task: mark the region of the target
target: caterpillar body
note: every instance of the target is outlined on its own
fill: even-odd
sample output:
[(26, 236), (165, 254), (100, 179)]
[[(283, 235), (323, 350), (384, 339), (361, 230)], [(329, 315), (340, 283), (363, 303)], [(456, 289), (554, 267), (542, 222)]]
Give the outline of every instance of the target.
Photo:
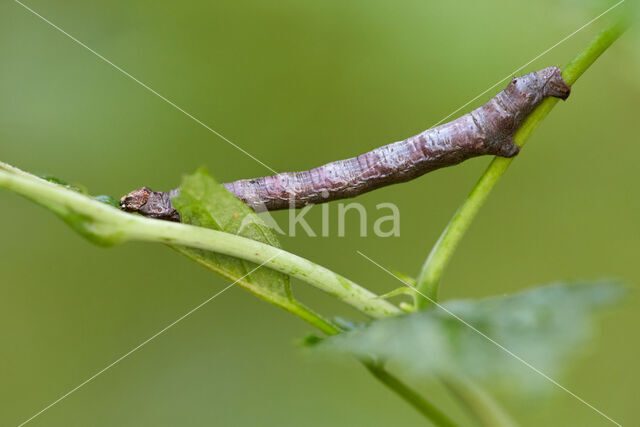
[[(226, 188), (254, 210), (272, 210), (298, 208), (311, 204), (352, 197), (387, 185), (409, 181), (433, 170), (457, 164), (467, 159), (483, 155), (494, 155), (512, 158), (520, 150), (512, 138), (530, 112), (548, 96), (565, 99), (570, 95), (570, 86), (562, 79), (560, 68), (550, 67), (513, 79), (506, 88), (480, 107), (452, 121), (430, 129), (412, 137), (377, 148), (353, 158), (335, 161), (310, 170), (299, 172), (288, 172), (252, 179), (245, 179), (223, 184)], [(179, 214), (172, 208), (169, 194), (144, 188), (130, 193), (121, 199), (120, 205), (123, 210), (138, 212), (149, 217), (179, 221)]]

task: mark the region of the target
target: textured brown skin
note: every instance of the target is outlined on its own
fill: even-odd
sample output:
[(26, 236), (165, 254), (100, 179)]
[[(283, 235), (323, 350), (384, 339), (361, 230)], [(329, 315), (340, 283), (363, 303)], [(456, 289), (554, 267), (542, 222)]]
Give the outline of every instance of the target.
[(169, 194), (164, 192), (155, 192), (145, 186), (128, 194), (121, 198), (120, 203), (121, 209), (131, 212), (137, 212), (147, 217), (172, 221), (176, 222), (180, 222), (180, 216), (171, 203)]
[[(551, 67), (513, 79), (506, 88), (480, 107), (450, 122), (427, 130), (410, 138), (383, 146), (353, 158), (332, 162), (308, 171), (280, 173), (276, 175), (244, 180), (222, 184), (232, 193), (256, 211), (298, 208), (313, 204), (351, 197), (388, 185), (408, 181), (436, 169), (457, 164), (467, 159), (487, 154), (508, 157), (516, 156), (520, 148), (513, 142), (513, 137), (528, 115), (547, 97), (551, 96), (565, 99), (569, 96), (570, 88), (561, 77), (561, 70), (556, 67)], [(126, 203), (126, 195), (121, 202), (123, 209), (147, 214), (141, 209), (137, 209), (135, 204)], [(170, 204), (162, 208), (168, 212), (173, 209)], [(160, 219), (159, 211), (152, 215)]]

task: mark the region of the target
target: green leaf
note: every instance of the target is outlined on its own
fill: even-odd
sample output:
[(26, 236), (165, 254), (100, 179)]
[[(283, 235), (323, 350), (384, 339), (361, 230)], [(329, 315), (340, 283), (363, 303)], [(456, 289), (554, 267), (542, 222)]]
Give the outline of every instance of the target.
[(63, 186), (73, 191), (87, 195), (89, 194), (87, 189), (84, 185), (80, 184), (71, 184), (66, 181), (54, 176), (43, 174), (41, 175), (36, 175), (38, 176), (46, 181), (59, 185)]
[(402, 286), (400, 287), (395, 289), (391, 291), (376, 297), (378, 299), (388, 299), (396, 296), (403, 295), (408, 295), (413, 296), (417, 293), (416, 292), (415, 290), (406, 286)]
[(118, 208), (119, 206), (118, 200), (108, 195), (97, 195), (99, 196), (94, 196), (93, 199), (102, 203), (109, 205), (113, 207)]
[(416, 279), (412, 277), (400, 272), (395, 270), (391, 270), (391, 273), (397, 277), (401, 281), (405, 283), (405, 285), (413, 288), (417, 287), (417, 283)]
[(403, 312), (414, 312), (417, 304), (418, 291), (416, 291), (417, 281), (413, 278), (400, 272), (391, 269), (391, 273), (404, 283), (405, 285), (377, 297), (379, 299), (387, 299), (401, 295), (409, 295), (412, 299), (412, 303), (410, 304), (406, 302), (400, 302), (399, 307)]
[(297, 342), (297, 344), (301, 347), (311, 347), (317, 345), (324, 339), (315, 334), (308, 334)]
[[(341, 299), (368, 314), (379, 316), (395, 313), (398, 308), (382, 300), (373, 300), (375, 294), (321, 266), (270, 245), (278, 245), (274, 233), (261, 222), (260, 218), (215, 182), (206, 172), (202, 171), (186, 179), (182, 198), (177, 198), (176, 203), (182, 210), (185, 221), (211, 228), (158, 220), (124, 212), (110, 205), (104, 197), (101, 201), (30, 174), (0, 161), (0, 187), (24, 196), (53, 211), (85, 237), (95, 243), (106, 246), (133, 240), (162, 243), (181, 247), (176, 249), (214, 271), (250, 290), (264, 299), (298, 316), (328, 334), (338, 333), (339, 329), (321, 316), (292, 297), (289, 287), (289, 275), (299, 278)], [(270, 266), (274, 271), (265, 268), (258, 271), (258, 265), (240, 261), (237, 257)], [(185, 246), (206, 250), (187, 250)], [(223, 258), (222, 253), (230, 255)]]
[[(184, 178), (178, 195), (172, 198), (172, 204), (180, 213), (182, 222), (238, 235), (278, 247), (279, 243), (273, 231), (245, 204), (224, 188), (205, 169), (201, 169)], [(289, 276), (264, 267), (257, 270), (237, 283), (255, 294), (272, 302), (276, 300), (283, 302), (293, 300), (290, 289)], [(232, 281), (239, 279), (257, 267), (257, 264), (208, 251), (183, 247), (174, 247), (175, 249), (209, 269)]]
[(516, 385), (523, 390), (537, 391), (547, 381), (515, 357), (499, 347), (497, 343), (551, 377), (558, 374), (568, 358), (589, 335), (592, 317), (596, 308), (619, 299), (623, 289), (618, 285), (601, 283), (581, 285), (554, 285), (537, 288), (510, 296), (501, 296), (475, 300), (454, 300), (437, 307), (405, 315), (374, 321), (363, 327), (326, 339), (316, 347), (332, 352), (347, 353), (363, 358), (372, 357), (391, 362), (415, 376), (429, 376), (436, 375), (453, 379), (467, 378), (512, 389)]

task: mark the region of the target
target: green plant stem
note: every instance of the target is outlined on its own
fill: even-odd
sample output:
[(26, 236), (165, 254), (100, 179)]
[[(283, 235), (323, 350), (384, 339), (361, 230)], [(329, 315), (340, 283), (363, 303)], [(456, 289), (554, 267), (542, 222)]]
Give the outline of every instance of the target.
[[(349, 280), (325, 268), (293, 254), (249, 239), (212, 230), (181, 224), (169, 223), (126, 214), (83, 195), (43, 180), (0, 162), (0, 186), (16, 192), (54, 211), (80, 232), (95, 243), (107, 245), (123, 242), (127, 240), (138, 240), (186, 246), (209, 250), (254, 262), (301, 279), (333, 295), (372, 317), (383, 317), (400, 313), (399, 309)], [(447, 227), (429, 256), (419, 276), (418, 285), (419, 290), (435, 300), (439, 281), (443, 271), (459, 242), (490, 192), (513, 159), (495, 158)], [(454, 422), (421, 396), (379, 365), (369, 362), (362, 362), (374, 376), (434, 423), (439, 426), (454, 426)], [(626, 25), (619, 23), (604, 31), (571, 63), (564, 70), (563, 77), (570, 85), (625, 31)], [(310, 323), (328, 335), (340, 333), (337, 327), (299, 303), (273, 302)], [(533, 130), (544, 118), (556, 103), (558, 99), (547, 99), (529, 117), (514, 138), (522, 147)], [(417, 304), (424, 307), (426, 299), (418, 298)], [(74, 217), (73, 224), (68, 218)]]
[[(0, 164), (0, 186), (25, 196), (55, 212), (79, 232), (95, 243), (107, 246), (129, 240), (135, 240), (187, 246), (211, 251), (247, 260), (298, 278), (336, 297), (373, 318), (379, 318), (401, 312), (397, 307), (351, 281), (313, 262), (275, 247), (235, 235), (185, 224), (148, 219), (141, 216), (124, 213), (117, 209), (59, 185), (54, 184), (7, 165)], [(272, 301), (297, 315), (301, 313), (301, 307), (284, 306), (278, 301)]]
[(514, 421), (494, 399), (491, 395), (471, 380), (440, 378), (444, 386), (456, 397), (458, 401), (464, 404), (471, 416), (481, 425), (487, 427), (516, 427), (517, 425)]
[(304, 305), (296, 301), (287, 300), (280, 306), (291, 313), (306, 321), (327, 335), (334, 335), (340, 333), (340, 329), (327, 320)]
[(436, 426), (447, 427), (452, 427), (457, 425), (450, 418), (412, 389), (402, 382), (396, 377), (392, 375), (383, 367), (373, 362), (366, 362), (362, 362), (372, 375), (392, 390), (429, 420), (433, 422)]
[(388, 302), (378, 299), (377, 295), (326, 268), (301, 257), (272, 246), (249, 239), (226, 233), (183, 224), (146, 219), (143, 228), (140, 223), (125, 227), (128, 237), (134, 240), (167, 243), (173, 245), (182, 245), (211, 251), (251, 261), (300, 279), (351, 305), (369, 316), (378, 318), (401, 312), (398, 308)]
[[(148, 219), (140, 216), (123, 213), (117, 209), (94, 200), (84, 195), (44, 180), (6, 164), (0, 162), (0, 186), (20, 194), (54, 211), (66, 221), (71, 217), (80, 222), (80, 226), (75, 222), (70, 225), (94, 242), (103, 245), (110, 245), (130, 240), (138, 240), (193, 247), (212, 251), (248, 260), (299, 278), (339, 298), (372, 317), (381, 317), (399, 313), (399, 309), (349, 280), (323, 267), (280, 249), (241, 237), (213, 230), (188, 225)], [(381, 381), (439, 426), (437, 420), (447, 420), (436, 408), (383, 368), (366, 363), (366, 367)], [(328, 335), (338, 334), (340, 329), (297, 301), (265, 295), (258, 295), (301, 318)]]
[[(492, 161), (471, 192), (448, 224), (430, 253), (422, 268), (417, 280), (418, 284), (418, 290), (429, 298), (419, 297), (417, 303), (418, 308), (424, 308), (432, 303), (428, 300), (436, 301), (441, 277), (455, 250), (481, 207), (500, 178), (505, 172), (514, 158), (495, 157)], [(596, 36), (586, 48), (570, 63), (563, 70), (562, 77), (571, 86), (615, 40), (621, 36), (628, 26), (628, 22), (620, 20), (615, 23)], [(533, 131), (542, 121), (558, 102), (558, 98), (546, 98), (530, 115), (515, 135), (514, 140), (519, 146), (523, 146)]]

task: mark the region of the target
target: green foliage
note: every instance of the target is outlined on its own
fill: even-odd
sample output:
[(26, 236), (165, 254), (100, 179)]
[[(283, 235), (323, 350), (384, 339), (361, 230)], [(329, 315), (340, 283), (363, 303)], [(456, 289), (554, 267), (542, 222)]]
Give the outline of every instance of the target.
[[(185, 223), (238, 235), (277, 247), (279, 243), (273, 231), (253, 211), (216, 181), (206, 170), (201, 169), (184, 178), (180, 187), (179, 195), (172, 198), (173, 205), (179, 211), (183, 223)], [(209, 269), (232, 281), (239, 279), (257, 267), (255, 263), (208, 251), (175, 245), (175, 249)], [(266, 268), (260, 268), (241, 280), (238, 284), (246, 288), (257, 295), (270, 300), (292, 300), (289, 280), (289, 276)]]
[(410, 292), (406, 292), (409, 293), (414, 294), (416, 290), (410, 289), (416, 287), (418, 283), (417, 283), (416, 279), (410, 276), (395, 270), (391, 270), (391, 273), (407, 285), (402, 288), (408, 289), (407, 288), (407, 286), (408, 288)]
[(118, 200), (117, 200), (112, 197), (108, 195), (100, 195), (92, 197), (95, 199), (93, 200), (95, 200), (108, 205), (118, 208), (119, 206)]
[(398, 306), (403, 312), (411, 312), (415, 311), (419, 294), (416, 290), (417, 285), (417, 281), (413, 278), (403, 273), (393, 270), (390, 272), (406, 285), (402, 286), (379, 296), (376, 298), (383, 299), (387, 299), (399, 296), (411, 296), (411, 303), (404, 301), (400, 302)]
[(519, 385), (524, 390), (538, 390), (545, 380), (512, 355), (473, 329), (468, 324), (551, 377), (558, 373), (569, 356), (588, 335), (595, 308), (615, 301), (621, 296), (622, 286), (601, 283), (580, 285), (554, 285), (537, 288), (513, 295), (492, 297), (479, 300), (455, 300), (436, 307), (401, 316), (379, 320), (340, 335), (327, 338), (317, 347), (328, 351), (352, 354), (361, 358), (375, 357), (380, 360), (391, 362), (415, 376), (440, 376), (446, 378), (469, 378), (491, 384), (512, 387)]
[[(323, 340), (315, 335), (306, 337), (303, 343), (326, 351), (350, 354), (360, 358), (374, 375), (437, 425), (453, 424), (432, 405), (387, 372), (381, 365), (391, 361), (414, 376), (439, 376), (462, 401), (482, 415), (499, 413), (489, 401), (474, 391), (474, 380), (507, 385), (511, 390), (518, 385), (524, 390), (537, 389), (544, 380), (532, 367), (554, 377), (576, 348), (589, 334), (595, 309), (619, 298), (622, 288), (610, 284), (558, 285), (535, 289), (512, 296), (456, 301), (403, 316), (388, 317), (362, 325), (337, 319), (331, 323), (292, 299), (288, 275), (264, 268), (253, 271), (259, 265), (244, 259), (267, 264), (277, 256), (279, 262), (268, 266), (302, 278), (370, 315), (392, 316), (399, 310), (384, 299), (404, 294), (416, 297), (416, 293), (402, 287), (378, 297), (330, 271), (299, 257), (273, 248), (279, 246), (275, 234), (243, 203), (228, 192), (203, 169), (185, 178), (178, 196), (172, 200), (185, 223), (209, 229), (142, 218), (119, 211), (115, 200), (107, 196), (89, 197), (86, 189), (49, 177), (39, 178), (0, 162), (0, 186), (21, 194), (53, 211), (78, 232), (94, 243), (107, 246), (129, 239), (167, 243), (190, 258), (261, 297), (290, 311), (332, 336)], [(512, 159), (495, 159), (443, 234), (416, 281), (399, 273), (393, 273), (403, 281), (436, 299), (439, 280), (457, 245), (495, 184), (506, 170)], [(616, 24), (603, 32), (562, 72), (566, 82), (573, 83), (620, 35), (626, 26)], [(548, 99), (529, 117), (516, 136), (515, 141), (521, 146), (558, 100)], [(487, 425), (506, 424), (502, 416), (478, 416)], [(419, 299), (415, 305), (426, 306), (425, 300)], [(403, 310), (414, 310), (405, 303)]]
[[(377, 299), (375, 294), (321, 266), (276, 247), (278, 243), (272, 231), (262, 223), (257, 215), (214, 181), (206, 172), (202, 171), (186, 179), (182, 198), (178, 197), (176, 203), (182, 207), (184, 221), (203, 225), (203, 227), (158, 220), (124, 212), (98, 200), (35, 176), (0, 161), (0, 186), (20, 194), (53, 211), (77, 231), (94, 243), (105, 246), (132, 240), (164, 243), (170, 245), (199, 263), (246, 288), (268, 301), (293, 313), (328, 334), (340, 332), (337, 328), (321, 316), (291, 297), (288, 275), (296, 277), (338, 298), (373, 317), (385, 316), (399, 311), (397, 307), (383, 300)], [(266, 270), (271, 269), (281, 273)]]
[(386, 299), (401, 295), (406, 295), (415, 296), (416, 292), (415, 290), (406, 286), (402, 286), (400, 287), (381, 295), (377, 298)]
[(88, 190), (84, 185), (80, 184), (72, 184), (60, 178), (50, 175), (45, 174), (37, 175), (37, 176), (43, 179), (48, 182), (59, 185), (71, 190), (84, 194), (88, 194)]

